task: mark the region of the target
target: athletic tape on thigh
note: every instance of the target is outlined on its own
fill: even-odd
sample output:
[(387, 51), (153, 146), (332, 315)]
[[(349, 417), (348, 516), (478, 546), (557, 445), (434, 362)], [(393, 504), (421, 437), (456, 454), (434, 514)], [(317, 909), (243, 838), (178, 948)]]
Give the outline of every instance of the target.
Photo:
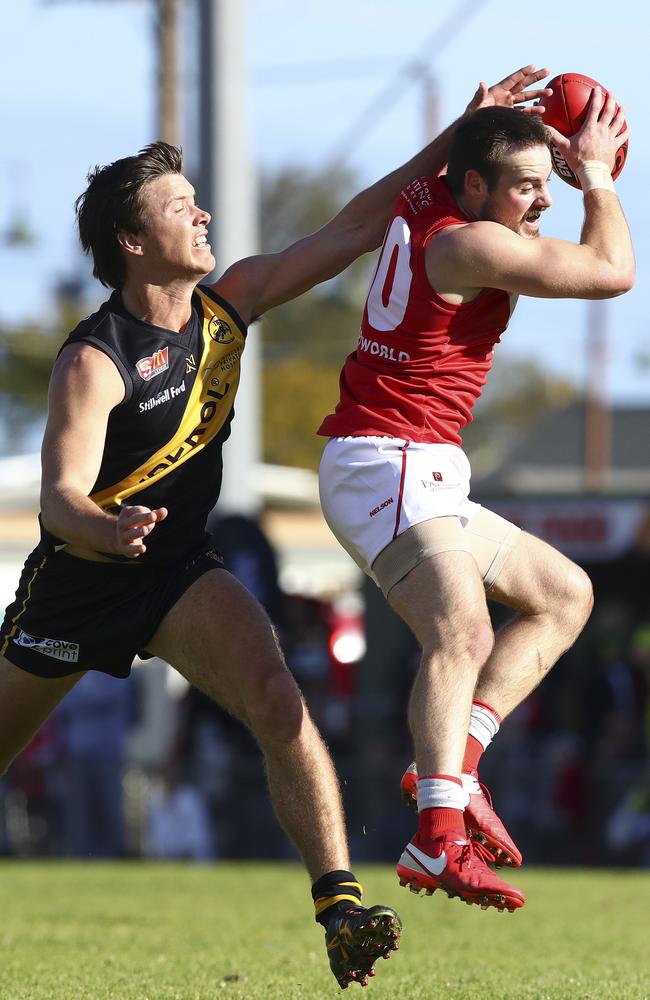
[(521, 534), (521, 529), (487, 508), (479, 507), (469, 523), (464, 530), (482, 576), (485, 588), (489, 589), (495, 583), (506, 558), (512, 550)]
[(371, 566), (373, 574), (386, 598), (393, 586), (406, 576), (408, 572), (428, 557), (447, 551), (473, 551), (458, 518), (453, 516), (443, 516), (424, 521), (410, 527), (387, 546), (377, 557)]

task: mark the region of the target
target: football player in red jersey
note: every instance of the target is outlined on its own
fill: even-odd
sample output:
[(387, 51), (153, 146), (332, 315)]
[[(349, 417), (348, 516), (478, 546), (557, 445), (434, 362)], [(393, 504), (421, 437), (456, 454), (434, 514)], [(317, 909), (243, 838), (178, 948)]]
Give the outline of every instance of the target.
[[(325, 227), (279, 253), (256, 256), (235, 263), (211, 286), (198, 284), (216, 266), (209, 242), (210, 214), (196, 204), (195, 191), (182, 173), (180, 151), (162, 142), (93, 172), (77, 206), (81, 245), (92, 254), (95, 276), (115, 291), (96, 313), (81, 322), (63, 346), (53, 369), (43, 455), (41, 542), (27, 560), (14, 603), (8, 609), (0, 631), (0, 773), (4, 771), (62, 697), (91, 669), (126, 677), (135, 654), (160, 656), (252, 730), (264, 755), (271, 797), (278, 819), (301, 854), (311, 879), (317, 921), (325, 928), (329, 962), (340, 985), (368, 981), (376, 959), (390, 957), (400, 931), (399, 916), (388, 906), (362, 907), (362, 889), (351, 871), (340, 794), (332, 763), (280, 651), (272, 625), (255, 599), (222, 567), (203, 529), (220, 491), (222, 445), (228, 434), (248, 324), (267, 310), (337, 274), (361, 254), (379, 247), (396, 195), (415, 175), (440, 170), (446, 159), (450, 129), (412, 160), (356, 197)], [(547, 92), (534, 86), (546, 73), (528, 65), (492, 88), (481, 85), (469, 107), (535, 100)]]
[[(593, 604), (589, 577), (560, 553), (469, 499), (470, 467), (461, 448), (461, 434), (488, 375), (495, 346), (506, 327), (519, 294), (543, 297), (608, 298), (631, 289), (635, 270), (630, 234), (610, 175), (617, 149), (629, 136), (614, 98), (595, 90), (582, 130), (570, 139), (509, 107), (479, 108), (459, 126), (452, 140), (446, 177), (424, 176), (407, 185), (398, 199), (366, 302), (357, 349), (347, 358), (340, 377), (340, 402), (318, 431), (329, 437), (321, 464), (321, 505), (333, 532), (408, 625), (423, 649), (407, 712), (417, 761), (403, 777), (403, 792), (417, 800), (420, 825), (397, 864), (400, 882), (416, 891), (440, 889), (469, 902), (513, 911), (524, 903), (524, 894), (496, 877), (488, 862), (518, 866), (522, 858), (478, 780), (478, 762), (506, 716), (526, 697), (582, 630)], [(540, 219), (551, 203), (549, 137), (558, 147), (583, 184), (585, 219), (578, 244), (540, 236)], [(486, 594), (517, 612), (495, 638), (488, 614)]]

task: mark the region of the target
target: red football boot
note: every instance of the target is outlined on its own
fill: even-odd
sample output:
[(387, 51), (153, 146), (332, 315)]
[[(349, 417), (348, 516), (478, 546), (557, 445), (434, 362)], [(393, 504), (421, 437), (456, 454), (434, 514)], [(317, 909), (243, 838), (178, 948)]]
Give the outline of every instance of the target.
[[(478, 772), (472, 769), (464, 778), (464, 786), (469, 793), (469, 802), (464, 811), (465, 825), (469, 836), (481, 843), (489, 856), (488, 860), (498, 866), (520, 867), (522, 860), (522, 855), (493, 808), (491, 798), (488, 789), (478, 781)], [(409, 805), (417, 804), (417, 782), (418, 778), (416, 763), (411, 763), (401, 779), (401, 791), (404, 802)]]
[(480, 856), (481, 848), (469, 839), (456, 838), (452, 833), (424, 843), (417, 834), (404, 850), (397, 865), (397, 872), (400, 884), (418, 894), (424, 889), (429, 896), (437, 889), (445, 890), (449, 898), (457, 897), (469, 904), (478, 904), (484, 909), (494, 907), (499, 910), (513, 912), (525, 904), (525, 896), (521, 891), (500, 880)]
[(404, 773), (400, 783), (402, 798), (404, 802), (407, 806), (417, 805), (417, 784), (418, 776), (416, 763), (412, 762)]
[(469, 773), (469, 780), (464, 774), (464, 786), (469, 792), (469, 802), (464, 811), (465, 826), (469, 835), (483, 845), (492, 857), (494, 864), (500, 866), (520, 867), (522, 860), (521, 854), (505, 827), (493, 808), (490, 794), (486, 787), (478, 781), (478, 772), (472, 769)]

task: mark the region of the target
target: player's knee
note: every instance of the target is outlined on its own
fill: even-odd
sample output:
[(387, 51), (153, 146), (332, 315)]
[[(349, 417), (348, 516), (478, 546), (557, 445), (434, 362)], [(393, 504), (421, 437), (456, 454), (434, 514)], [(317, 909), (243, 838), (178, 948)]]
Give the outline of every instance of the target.
[(559, 605), (561, 616), (568, 631), (572, 633), (571, 639), (576, 639), (584, 627), (592, 611), (594, 600), (592, 583), (586, 572), (573, 563), (570, 569), (566, 575)]
[(549, 616), (554, 631), (566, 649), (571, 646), (583, 629), (591, 613), (594, 601), (592, 584), (588, 575), (577, 564), (569, 563), (560, 576), (556, 577), (553, 589), (540, 598), (539, 609), (532, 613), (544, 613)]
[(442, 655), (446, 659), (452, 659), (462, 665), (466, 669), (472, 669), (477, 672), (484, 664), (491, 654), (494, 644), (494, 633), (490, 622), (482, 616), (469, 614), (442, 623), (429, 637), (423, 648), (425, 653), (429, 652), (434, 656)]
[(493, 649), (495, 638), (491, 623), (483, 618), (474, 618), (465, 623), (463, 630), (467, 659), (476, 669), (480, 669), (488, 659)]
[(249, 723), (256, 737), (263, 743), (271, 739), (276, 742), (289, 742), (298, 736), (306, 718), (306, 709), (299, 689), (291, 673), (283, 666), (264, 675), (251, 695), (247, 709)]

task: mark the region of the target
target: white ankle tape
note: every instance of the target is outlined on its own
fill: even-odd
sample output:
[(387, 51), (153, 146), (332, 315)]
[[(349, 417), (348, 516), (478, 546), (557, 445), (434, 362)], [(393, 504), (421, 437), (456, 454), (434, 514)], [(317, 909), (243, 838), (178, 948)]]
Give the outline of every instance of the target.
[(495, 714), (488, 708), (476, 702), (472, 704), (469, 728), (468, 733), (476, 739), (482, 745), (484, 750), (489, 746), (492, 740), (499, 730), (499, 723)]
[(417, 803), (418, 811), (428, 808), (448, 808), (464, 810), (469, 801), (469, 794), (462, 785), (444, 778), (425, 778), (417, 781)]
[(479, 782), (477, 778), (474, 774), (464, 773), (461, 776), (464, 791), (468, 797), (472, 795), (482, 795), (483, 793)]
[(602, 161), (594, 160), (586, 160), (577, 169), (577, 176), (580, 181), (583, 192), (596, 189), (602, 189), (615, 191), (614, 182), (612, 178), (610, 169), (607, 164)]

